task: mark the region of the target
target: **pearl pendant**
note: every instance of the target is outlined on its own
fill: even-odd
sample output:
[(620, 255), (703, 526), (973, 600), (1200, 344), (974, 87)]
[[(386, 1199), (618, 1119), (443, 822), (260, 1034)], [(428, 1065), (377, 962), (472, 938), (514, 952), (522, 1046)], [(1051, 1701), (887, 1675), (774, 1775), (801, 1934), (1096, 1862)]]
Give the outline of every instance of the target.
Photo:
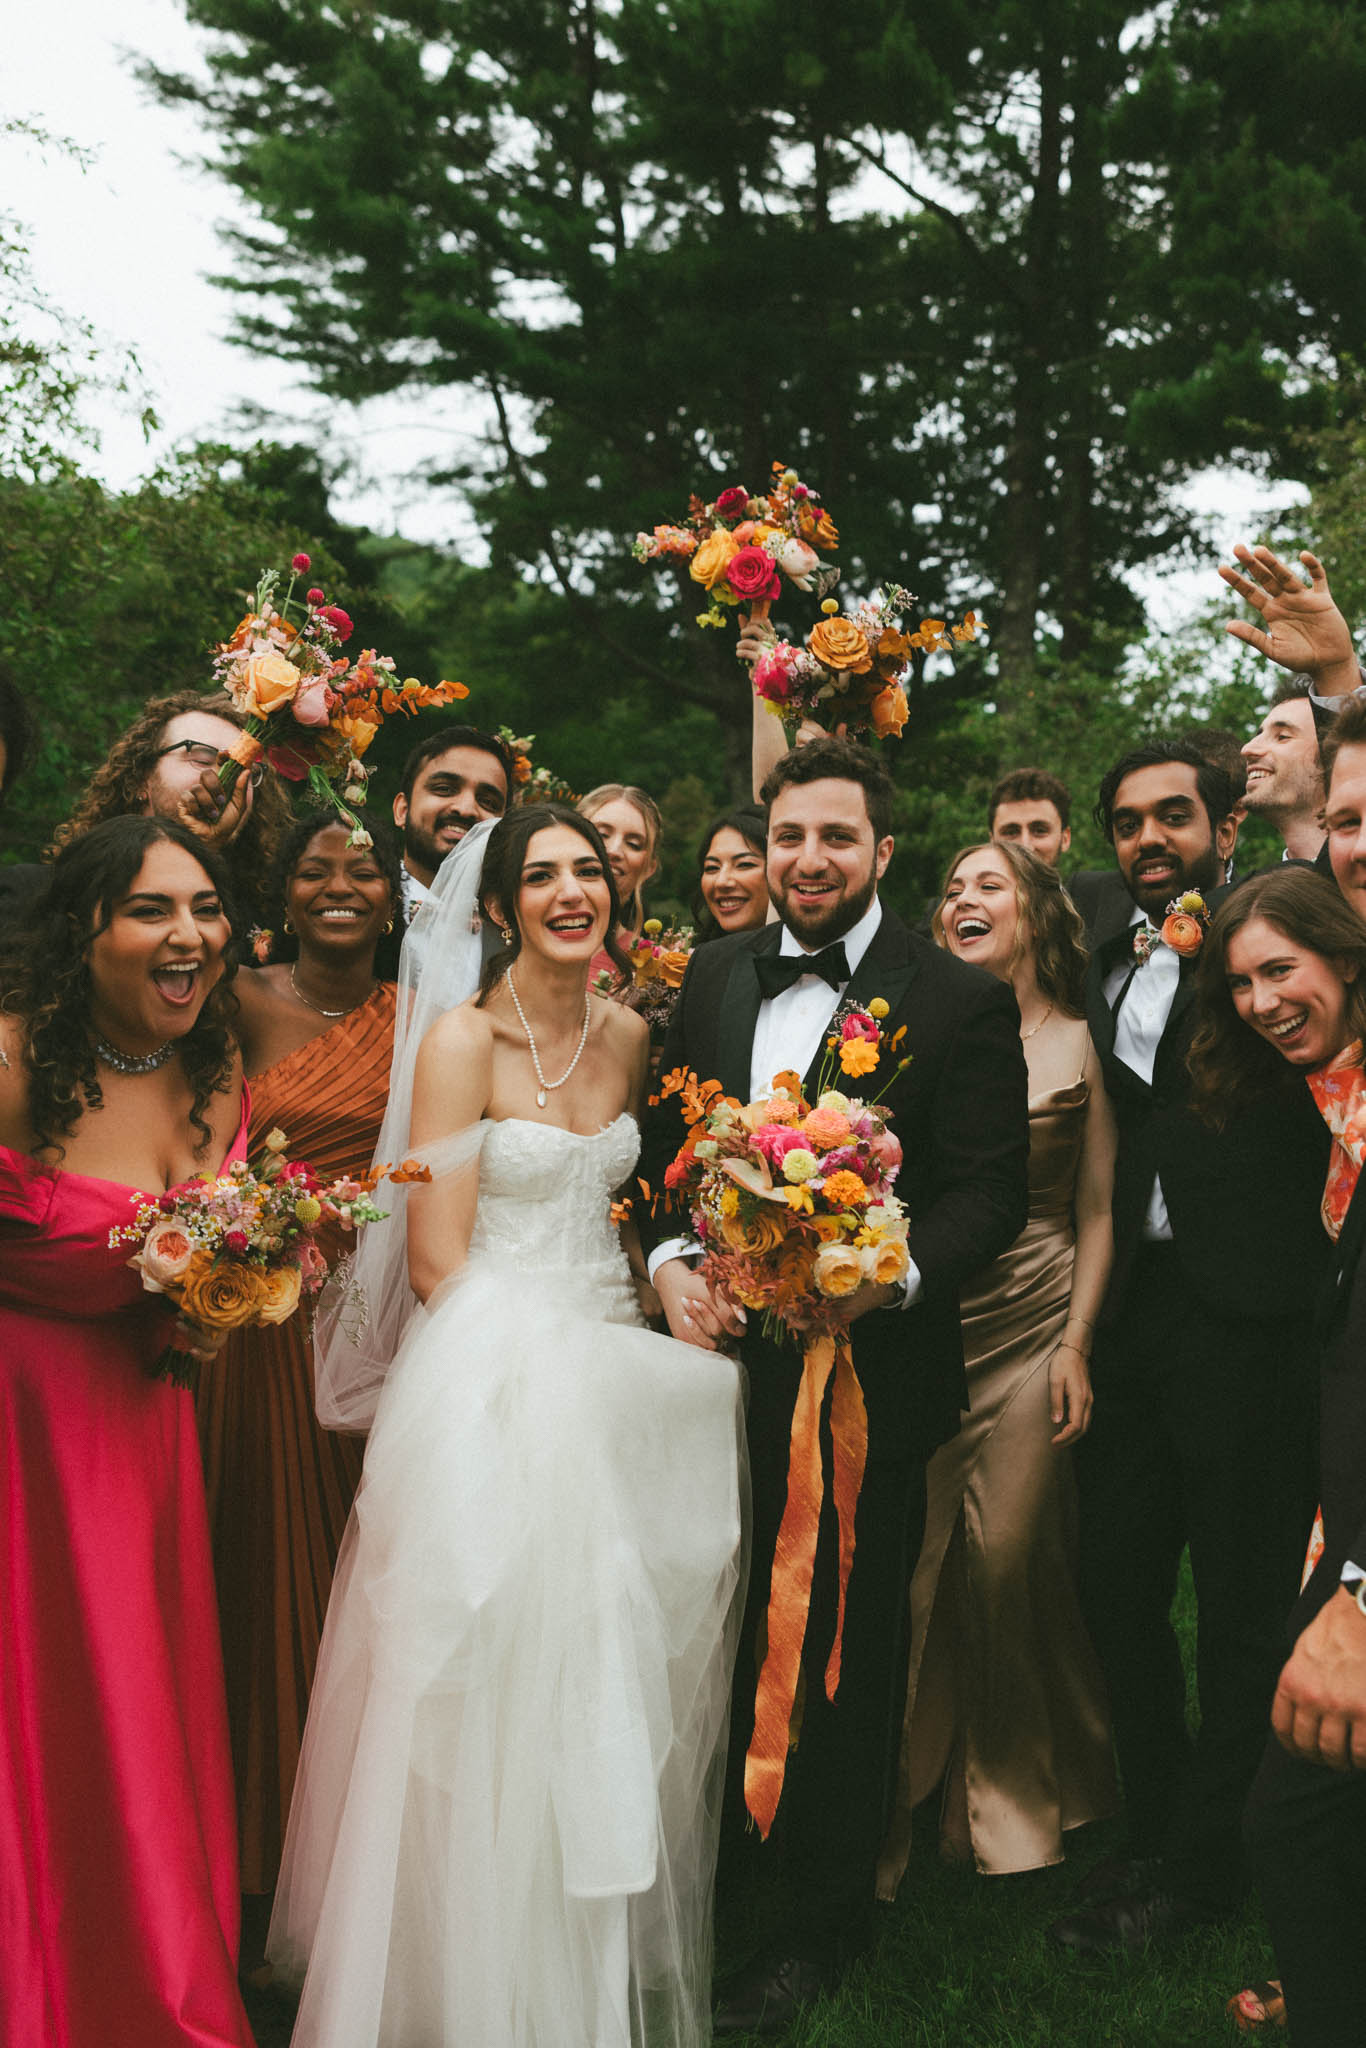
[(540, 1087), (537, 1093), (537, 1105), (545, 1108), (547, 1100), (547, 1093), (545, 1087)]

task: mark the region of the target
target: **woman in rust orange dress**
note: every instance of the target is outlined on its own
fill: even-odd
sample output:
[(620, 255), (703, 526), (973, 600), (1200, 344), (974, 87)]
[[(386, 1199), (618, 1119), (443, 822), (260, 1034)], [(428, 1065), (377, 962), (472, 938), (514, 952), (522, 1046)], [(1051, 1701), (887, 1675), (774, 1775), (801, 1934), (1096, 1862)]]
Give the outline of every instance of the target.
[[(335, 1560), (360, 1475), (364, 1440), (324, 1431), (315, 1416), (309, 1317), (300, 1314), (282, 1327), (238, 1332), (202, 1372), (196, 1400), (220, 1610), (239, 1824), (243, 1910), (242, 1972), (259, 1983), (270, 1907)], [(401, 900), (397, 858), (387, 840), (371, 849), (348, 848), (346, 827), (316, 814), (299, 822), (282, 848), (276, 876), (281, 922), (275, 963), (238, 977), (244, 1064), (251, 1076), (253, 1154), (274, 1127), (287, 1133), (288, 1155), (306, 1160), (324, 1177), (364, 1170), (370, 1165), (386, 1098), (393, 1038), (395, 987), (374, 976), (375, 948)], [(347, 1249), (341, 1232), (325, 1247), (330, 1260)]]

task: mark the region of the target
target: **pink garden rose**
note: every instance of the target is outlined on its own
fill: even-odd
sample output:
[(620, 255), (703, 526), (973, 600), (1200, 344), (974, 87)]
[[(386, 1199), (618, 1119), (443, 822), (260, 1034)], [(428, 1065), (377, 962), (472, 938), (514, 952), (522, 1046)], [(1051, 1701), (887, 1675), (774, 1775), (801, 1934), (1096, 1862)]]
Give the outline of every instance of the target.
[(324, 727), (328, 722), (332, 693), (324, 677), (314, 677), (302, 685), (297, 694), (292, 707), (295, 719), (302, 725), (313, 727)]
[(140, 1268), (144, 1290), (160, 1293), (186, 1273), (193, 1256), (194, 1244), (180, 1222), (169, 1219), (153, 1226), (133, 1263)]
[(748, 600), (777, 597), (780, 593), (780, 582), (772, 559), (763, 548), (752, 545), (740, 548), (727, 564), (726, 577), (731, 587), (741, 599)]
[(868, 1141), (873, 1160), (887, 1180), (894, 1178), (902, 1163), (903, 1155), (900, 1141), (891, 1130), (884, 1130), (871, 1137)]

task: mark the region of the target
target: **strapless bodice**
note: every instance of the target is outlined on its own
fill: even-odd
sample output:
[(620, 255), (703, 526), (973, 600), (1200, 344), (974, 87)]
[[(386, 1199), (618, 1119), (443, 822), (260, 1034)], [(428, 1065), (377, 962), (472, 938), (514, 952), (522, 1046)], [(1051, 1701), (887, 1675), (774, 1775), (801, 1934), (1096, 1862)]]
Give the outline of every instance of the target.
[(628, 1177), (639, 1153), (639, 1131), (633, 1118), (625, 1112), (596, 1134), (584, 1135), (524, 1119), (508, 1118), (491, 1125), (481, 1152), (479, 1197), (470, 1250), (546, 1267), (576, 1268), (621, 1262), (620, 1242), (610, 1212), (612, 1194)]

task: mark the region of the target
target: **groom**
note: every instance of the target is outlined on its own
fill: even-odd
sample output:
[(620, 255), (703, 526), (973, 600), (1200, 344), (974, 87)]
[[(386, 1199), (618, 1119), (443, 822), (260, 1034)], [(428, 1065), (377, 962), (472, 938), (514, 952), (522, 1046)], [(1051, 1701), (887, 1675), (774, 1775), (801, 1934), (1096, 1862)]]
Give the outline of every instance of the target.
[[(910, 1214), (908, 1279), (891, 1287), (866, 1283), (845, 1304), (868, 1420), (868, 1460), (857, 1510), (838, 1693), (828, 1702), (823, 1678), (835, 1631), (839, 1529), (830, 1496), (829, 1392), (821, 1428), (826, 1479), (794, 1724), (799, 1726), (771, 1836), (745, 1835), (744, 1761), (754, 1730), (758, 1650), (786, 1491), (792, 1415), (803, 1367), (800, 1347), (772, 1343), (696, 1271), (685, 1239), (656, 1244), (650, 1268), (674, 1336), (707, 1347), (736, 1339), (750, 1380), (747, 1426), (754, 1499), (753, 1554), (735, 1684), (722, 1849), (723, 1868), (750, 1861), (759, 1879), (781, 1859), (794, 1905), (783, 1951), (761, 1956), (721, 2008), (717, 2031), (775, 2033), (865, 1945), (900, 1733), (907, 1664), (907, 1590), (923, 1532), (926, 1458), (957, 1430), (965, 1396), (957, 1290), (1012, 1242), (1026, 1219), (1027, 1091), (1016, 1004), (1008, 987), (911, 934), (876, 893), (892, 853), (892, 778), (868, 749), (828, 737), (783, 756), (768, 778), (768, 883), (781, 923), (725, 937), (694, 952), (665, 1045), (662, 1068), (686, 1067), (743, 1101), (767, 1091), (780, 1070), (803, 1072), (809, 1098), (836, 1007), (886, 1000), (885, 1034), (907, 1027), (896, 1056), (911, 1055), (884, 1098), (905, 1157), (897, 1189)], [(641, 1176), (655, 1189), (684, 1133), (672, 1098), (647, 1123)]]

